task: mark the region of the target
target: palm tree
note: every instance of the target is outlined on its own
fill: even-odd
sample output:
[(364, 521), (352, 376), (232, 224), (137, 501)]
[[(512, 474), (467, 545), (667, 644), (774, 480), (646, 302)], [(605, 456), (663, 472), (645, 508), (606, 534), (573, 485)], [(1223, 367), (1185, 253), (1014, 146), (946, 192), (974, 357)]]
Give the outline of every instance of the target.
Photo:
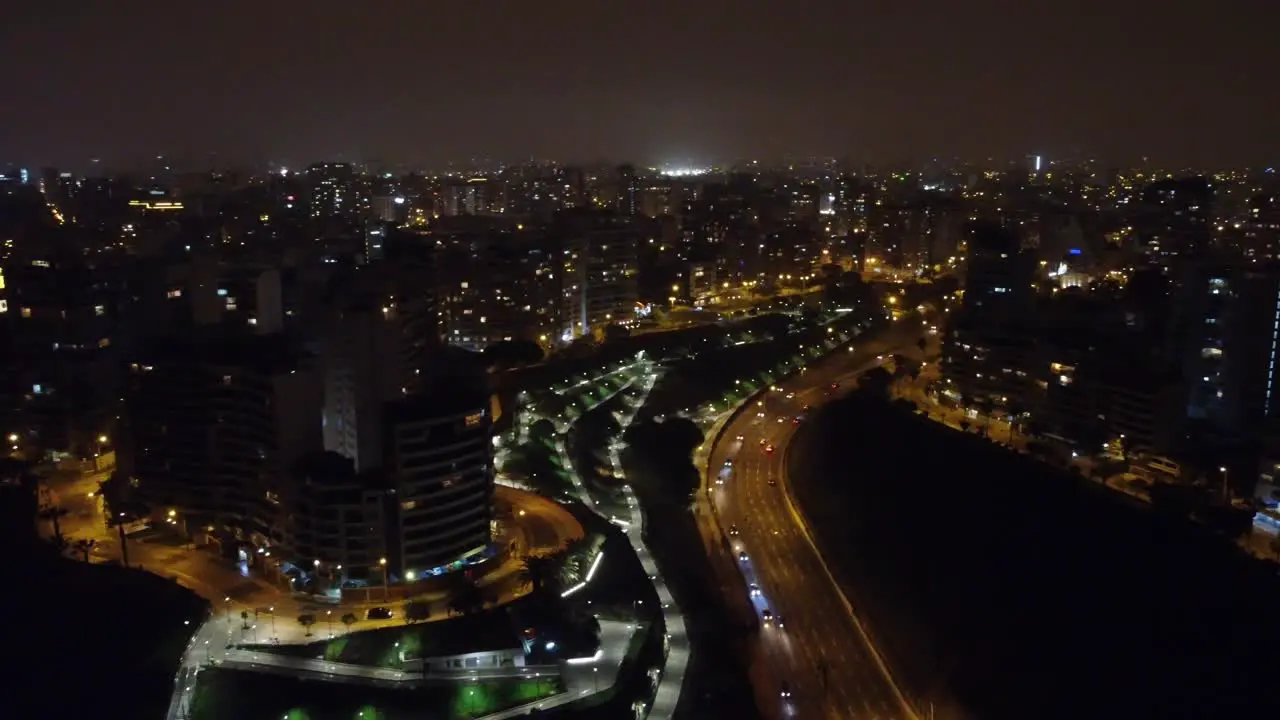
[(250, 627), (249, 622), (249, 614), (248, 610), (242, 610), (240, 615), (242, 620), (242, 629), (246, 629), (246, 630)]
[(81, 555), (85, 563), (89, 563), (89, 556), (91, 552), (97, 545), (97, 541), (93, 539), (78, 539), (72, 544), (72, 548)]
[(306, 636), (311, 636), (311, 632), (310, 628), (316, 623), (316, 616), (311, 613), (305, 613), (298, 616), (297, 621), (301, 625), (306, 629)]
[(520, 576), (523, 581), (531, 586), (531, 592), (537, 594), (542, 592), (555, 578), (556, 563), (552, 555), (531, 555), (524, 558), (520, 571)]
[(53, 533), (55, 537), (62, 537), (60, 525), (60, 519), (68, 514), (67, 510), (57, 505), (43, 505), (39, 511), (39, 518), (51, 522)]
[(346, 613), (341, 617), (341, 621), (346, 628), (348, 633), (350, 632), (351, 628), (358, 620), (357, 616), (352, 613)]

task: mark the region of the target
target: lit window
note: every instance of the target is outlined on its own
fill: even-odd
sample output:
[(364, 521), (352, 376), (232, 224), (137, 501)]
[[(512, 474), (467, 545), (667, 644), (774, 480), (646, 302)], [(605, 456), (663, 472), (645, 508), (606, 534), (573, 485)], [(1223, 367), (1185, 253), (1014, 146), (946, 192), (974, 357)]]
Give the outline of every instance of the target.
[(32, 316), (32, 312), (31, 308), (27, 307), (23, 307), (21, 310), (21, 316), (24, 318), (29, 318)]

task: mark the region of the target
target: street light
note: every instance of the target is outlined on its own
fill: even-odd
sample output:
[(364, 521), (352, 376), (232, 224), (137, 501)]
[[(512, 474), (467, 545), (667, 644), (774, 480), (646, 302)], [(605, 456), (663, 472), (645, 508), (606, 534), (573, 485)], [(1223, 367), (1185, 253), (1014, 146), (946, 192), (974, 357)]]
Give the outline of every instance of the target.
[(381, 557), (379, 562), (382, 572), (384, 591), (384, 601), (389, 599), (389, 583), (387, 563), (386, 557)]
[(331, 639), (333, 636), (332, 617), (332, 613), (331, 609), (326, 611), (327, 621)]
[(274, 606), (269, 607), (269, 611), (271, 618), (272, 629), (272, 633), (273, 639), (276, 634), (275, 619)]

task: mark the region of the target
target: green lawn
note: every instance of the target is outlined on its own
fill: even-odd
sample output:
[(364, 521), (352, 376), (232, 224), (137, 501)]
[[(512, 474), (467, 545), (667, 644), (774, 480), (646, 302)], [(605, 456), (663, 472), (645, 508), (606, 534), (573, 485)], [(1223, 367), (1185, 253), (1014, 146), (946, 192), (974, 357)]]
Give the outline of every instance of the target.
[(422, 648), (423, 634), (428, 628), (423, 625), (404, 625), (340, 634), (333, 638), (300, 645), (261, 645), (247, 646), (257, 651), (309, 658), (323, 658), (330, 661), (397, 669), (401, 667), (401, 654), (410, 659), (418, 657)]
[(506, 680), (453, 685), (438, 685), (409, 690), (374, 688), (354, 685), (297, 680), (281, 676), (215, 668), (201, 671), (189, 720), (389, 720), (459, 720), (491, 713), (555, 694), (561, 690), (558, 680)]

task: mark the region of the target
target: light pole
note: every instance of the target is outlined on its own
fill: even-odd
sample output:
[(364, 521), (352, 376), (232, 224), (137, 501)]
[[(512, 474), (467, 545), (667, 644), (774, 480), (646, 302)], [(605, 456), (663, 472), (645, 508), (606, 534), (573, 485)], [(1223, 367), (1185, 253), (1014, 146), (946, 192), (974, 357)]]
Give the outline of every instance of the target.
[(330, 638), (333, 638), (332, 613), (331, 609), (326, 611), (327, 620), (330, 636)]
[(1228, 480), (1228, 468), (1225, 466), (1220, 466), (1219, 470), (1222, 475), (1222, 499), (1224, 504), (1228, 504), (1230, 499)]
[(599, 692), (598, 683), (598, 675), (599, 667), (593, 667), (594, 692)]
[(387, 563), (387, 557), (381, 557), (379, 562), (382, 572), (383, 585), (384, 589), (384, 601), (389, 600), (389, 583)]
[(225, 596), (224, 600), (227, 617), (228, 629), (231, 630), (232, 620), (232, 612), (230, 603), (231, 599), (229, 596)]
[(275, 614), (274, 611), (274, 606), (269, 607), (269, 611), (271, 618), (272, 635), (273, 639), (276, 637)]

